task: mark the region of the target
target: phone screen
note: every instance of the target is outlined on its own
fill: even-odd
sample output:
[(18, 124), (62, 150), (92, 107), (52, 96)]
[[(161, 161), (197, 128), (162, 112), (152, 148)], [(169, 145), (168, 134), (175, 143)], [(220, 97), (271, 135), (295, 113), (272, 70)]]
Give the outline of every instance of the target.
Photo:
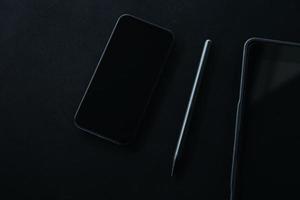
[(155, 87), (173, 42), (173, 37), (170, 31), (144, 21), (129, 15), (124, 15), (119, 18), (107, 45), (77, 111), (75, 117), (75, 123), (82, 129), (89, 132), (119, 144), (123, 144), (131, 142), (134, 138), (137, 132), (152, 93)]
[(299, 187), (300, 183), (300, 100), (300, 46), (290, 44), (264, 41), (253, 41), (248, 47), (248, 52), (246, 56), (243, 97), (242, 100), (242, 113), (240, 133), (237, 179), (237, 189), (238, 195), (236, 199), (243, 200), (288, 199), (300, 199)]

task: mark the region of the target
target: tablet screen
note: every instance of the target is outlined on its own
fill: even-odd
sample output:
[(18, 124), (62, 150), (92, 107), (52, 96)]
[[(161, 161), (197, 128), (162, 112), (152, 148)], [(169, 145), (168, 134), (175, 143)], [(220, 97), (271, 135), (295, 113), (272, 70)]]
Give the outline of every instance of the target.
[(300, 47), (289, 44), (263, 41), (254, 41), (248, 47), (248, 52), (246, 56), (244, 79), (244, 86), (242, 102), (242, 109), (239, 148), (239, 152), (237, 172), (237, 199), (242, 200), (279, 199), (300, 199), (300, 193), (299, 189), (300, 183), (300, 90)]

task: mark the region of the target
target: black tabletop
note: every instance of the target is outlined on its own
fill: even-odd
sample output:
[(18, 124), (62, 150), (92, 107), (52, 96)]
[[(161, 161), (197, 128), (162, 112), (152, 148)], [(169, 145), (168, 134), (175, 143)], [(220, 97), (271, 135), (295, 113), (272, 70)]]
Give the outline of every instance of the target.
[[(109, 0), (95, 1), (73, 0), (61, 1), (57, 0), (41, 1), (29, 0), (25, 1), (9, 0), (1, 0), (0, 5), (0, 159), (0, 196), (10, 195), (8, 199), (105, 199), (213, 199), (228, 199), (230, 170), (234, 129), (235, 112), (239, 85), (243, 44), (249, 38), (254, 36), (299, 42), (300, 22), (299, 1), (264, 1), (260, 0), (246, 1), (205, 0), (175, 1), (170, 0), (160, 1), (151, 0), (141, 1), (135, 0), (125, 1)], [(73, 117), (80, 100), (118, 17), (126, 12), (173, 30), (175, 36), (175, 45), (152, 100), (138, 138), (134, 145), (123, 147), (117, 146), (81, 131), (74, 126)], [(170, 177), (171, 161), (204, 41), (209, 37), (213, 42), (208, 64), (200, 90), (187, 141), (185, 161), (179, 174), (175, 177)]]

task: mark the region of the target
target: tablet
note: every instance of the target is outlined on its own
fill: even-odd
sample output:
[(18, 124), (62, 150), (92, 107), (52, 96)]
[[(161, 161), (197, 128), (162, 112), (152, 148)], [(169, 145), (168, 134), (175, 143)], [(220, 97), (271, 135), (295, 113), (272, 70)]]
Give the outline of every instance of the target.
[(257, 38), (252, 38), (245, 43), (244, 50), (239, 99), (237, 112), (233, 160), (231, 178), (231, 200), (300, 199), (300, 101), (300, 44), (280, 41)]

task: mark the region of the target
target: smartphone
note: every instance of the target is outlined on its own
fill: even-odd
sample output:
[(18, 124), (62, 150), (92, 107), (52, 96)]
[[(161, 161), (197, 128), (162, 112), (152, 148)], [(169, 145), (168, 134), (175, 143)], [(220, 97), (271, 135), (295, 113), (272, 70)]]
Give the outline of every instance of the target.
[(132, 142), (136, 136), (153, 92), (157, 84), (164, 65), (170, 52), (173, 42), (173, 35), (171, 31), (138, 18), (131, 15), (125, 14), (118, 19), (103, 53), (76, 112), (74, 119), (76, 126), (85, 131), (110, 141), (117, 144), (127, 144)]
[(237, 110), (234, 149), (231, 178), (231, 200), (261, 200), (270, 199), (274, 200), (279, 199), (300, 199), (299, 187), (300, 183), (300, 125), (299, 121), (300, 111), (300, 44), (296, 43), (257, 38), (252, 38), (246, 42), (244, 49), (244, 53), (241, 78), (239, 101)]

